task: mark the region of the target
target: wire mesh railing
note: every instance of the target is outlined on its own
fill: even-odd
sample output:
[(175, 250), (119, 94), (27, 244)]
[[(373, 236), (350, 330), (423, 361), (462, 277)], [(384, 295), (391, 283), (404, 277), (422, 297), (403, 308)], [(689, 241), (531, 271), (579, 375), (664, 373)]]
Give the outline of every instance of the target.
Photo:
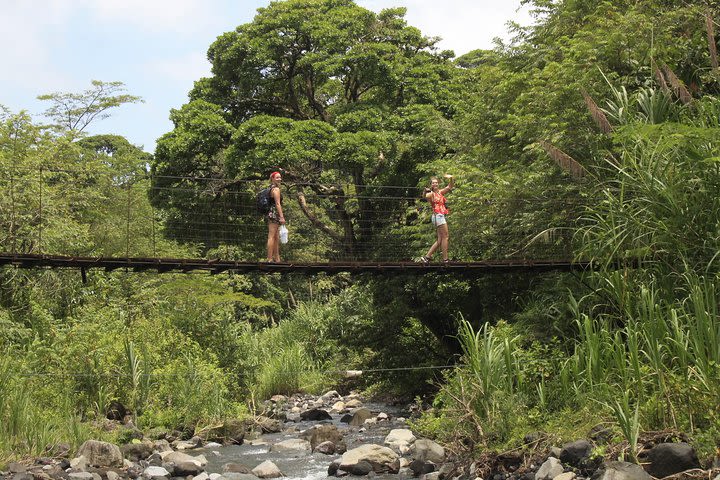
[[(110, 257), (181, 258), (219, 258), (238, 261), (256, 261), (264, 259), (268, 228), (256, 207), (256, 193), (268, 184), (260, 180), (158, 176), (142, 171), (122, 175), (112, 172), (92, 172), (43, 168), (19, 168), (0, 165), (0, 253), (20, 254)], [(327, 184), (292, 183), (282, 186), (284, 206), (291, 240), (280, 248), (283, 261), (303, 262), (363, 261), (386, 262), (410, 261), (422, 255), (434, 241), (435, 233), (430, 221), (430, 206), (421, 197), (421, 189), (416, 186), (361, 185), (338, 181)], [(581, 209), (575, 200), (514, 195), (508, 198), (476, 199), (461, 187), (449, 197), (455, 211), (449, 217), (451, 259), (463, 261), (481, 261), (511, 259), (551, 260), (572, 258), (572, 232)]]

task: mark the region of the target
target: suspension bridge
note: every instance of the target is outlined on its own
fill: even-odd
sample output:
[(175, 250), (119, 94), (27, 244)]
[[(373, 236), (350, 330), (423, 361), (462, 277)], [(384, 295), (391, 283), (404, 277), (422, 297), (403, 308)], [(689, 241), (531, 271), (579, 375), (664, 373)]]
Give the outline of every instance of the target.
[(420, 273), (436, 272), (455, 273), (537, 271), (586, 269), (590, 264), (573, 260), (570, 237), (581, 208), (574, 202), (542, 197), (481, 198), (471, 195), (450, 194), (450, 263), (416, 261), (435, 240), (428, 207), (416, 185), (360, 185), (340, 181), (312, 183), (291, 180), (283, 185), (284, 205), (291, 240), (281, 247), (282, 263), (264, 262), (267, 227), (256, 209), (256, 193), (268, 184), (264, 180), (155, 176), (143, 170), (124, 174), (40, 167), (0, 167), (0, 264), (24, 268), (78, 268), (84, 273), (90, 269), (172, 272), (208, 271), (213, 272), (317, 273), (321, 272)]

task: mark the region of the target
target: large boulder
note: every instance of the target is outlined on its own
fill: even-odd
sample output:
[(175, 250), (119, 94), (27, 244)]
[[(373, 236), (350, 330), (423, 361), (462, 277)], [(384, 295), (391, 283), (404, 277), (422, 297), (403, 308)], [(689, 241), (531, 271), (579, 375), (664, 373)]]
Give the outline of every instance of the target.
[(329, 401), (335, 399), (342, 398), (340, 394), (335, 390), (330, 390), (321, 396), (322, 400)]
[(257, 466), (252, 470), (252, 474), (260, 478), (276, 478), (284, 476), (284, 475), (280, 470), (272, 461), (266, 460)]
[(439, 464), (445, 462), (445, 451), (443, 447), (432, 440), (426, 439), (419, 439), (414, 442), (413, 447), (414, 452), (413, 457), (418, 460), (431, 462), (435, 464)]
[(416, 440), (416, 438), (410, 429), (392, 429), (386, 437), (384, 441), (384, 444), (398, 451), (402, 454), (404, 454), (409, 451), (410, 447)]
[(238, 419), (230, 419), (225, 421), (222, 425), (212, 427), (200, 434), (207, 441), (212, 441), (227, 444), (242, 444), (248, 427), (247, 423)]
[(418, 477), (435, 471), (435, 466), (433, 463), (424, 461), (422, 460), (416, 459), (409, 463), (409, 469), (413, 472), (413, 476)]
[(372, 466), (372, 470), (376, 473), (397, 473), (399, 469), (399, 456), (390, 448), (372, 444), (365, 444), (345, 452), (340, 460), (339, 469), (348, 472), (352, 472), (360, 462), (366, 461)]
[(359, 476), (364, 476), (369, 474), (374, 471), (373, 466), (370, 462), (363, 460), (355, 464), (347, 466), (345, 466), (345, 471), (352, 475)]
[(279, 433), (282, 428), (282, 424), (279, 420), (273, 419), (264, 416), (260, 416), (256, 418), (256, 425), (260, 428), (263, 433)]
[(157, 452), (169, 452), (173, 451), (168, 441), (164, 439), (159, 439), (161, 440), (155, 440), (153, 443), (153, 450)]
[(617, 461), (612, 461), (606, 463), (597, 470), (592, 476), (592, 480), (652, 480), (652, 478), (641, 466), (632, 463)]
[(554, 457), (549, 457), (540, 467), (536, 473), (535, 480), (552, 480), (564, 472), (564, 469), (560, 460)]
[(116, 445), (111, 443), (93, 440), (88, 440), (79, 447), (78, 456), (84, 456), (87, 460), (88, 465), (99, 467), (123, 467), (123, 456), (120, 448)]
[(321, 453), (327, 455), (331, 455), (335, 454), (336, 450), (336, 446), (333, 442), (329, 441), (325, 441), (316, 446), (313, 450), (314, 453)]
[(660, 478), (678, 473), (689, 469), (700, 468), (700, 464), (695, 451), (689, 444), (682, 442), (678, 443), (662, 443), (655, 446), (648, 452), (647, 457), (649, 464), (646, 468), (648, 473), (656, 478)]
[(375, 417), (369, 409), (363, 407), (355, 410), (352, 414), (352, 418), (349, 423), (349, 425), (354, 426), (362, 426), (367, 419)]
[(313, 409), (303, 412), (299, 415), (302, 420), (315, 421), (332, 420), (331, 415), (327, 411), (317, 408), (313, 408)]
[(592, 443), (587, 440), (578, 440), (573, 442), (563, 445), (559, 458), (561, 462), (576, 467), (580, 467), (588, 460), (592, 453), (593, 447)]
[(176, 464), (173, 472), (173, 476), (179, 477), (196, 476), (203, 472), (203, 468), (195, 462), (189, 461)]
[(311, 445), (309, 441), (302, 439), (286, 439), (288, 440), (281, 441), (271, 446), (270, 449), (271, 452), (284, 451), (302, 451), (311, 452)]
[(204, 467), (207, 463), (207, 459), (202, 455), (196, 456), (192, 456), (182, 452), (178, 451), (173, 452), (161, 453), (162, 458), (165, 463), (173, 463), (177, 465), (182, 464), (180, 463), (190, 462), (194, 463), (200, 467)]
[(122, 453), (125, 458), (133, 462), (137, 462), (140, 460), (144, 460), (151, 456), (155, 450), (153, 442), (147, 440), (142, 442), (125, 444), (120, 447)]
[(315, 451), (316, 447), (322, 443), (329, 441), (336, 445), (340, 444), (343, 440), (343, 436), (334, 424), (321, 424), (307, 430), (301, 434), (301, 437), (309, 441), (311, 446), (312, 451)]
[(176, 440), (173, 444), (177, 450), (187, 450), (199, 448), (203, 447), (203, 441), (202, 437), (198, 436), (194, 436), (188, 440)]
[[(86, 470), (88, 465), (88, 461), (86, 457), (82, 455), (78, 455), (80, 456), (74, 458), (69, 461), (69, 467), (74, 471), (78, 472)], [(15, 472), (18, 473), (25, 473), (23, 472)]]
[(143, 472), (142, 477), (149, 479), (157, 479), (168, 478), (171, 476), (167, 469), (163, 467), (159, 466), (148, 466)]

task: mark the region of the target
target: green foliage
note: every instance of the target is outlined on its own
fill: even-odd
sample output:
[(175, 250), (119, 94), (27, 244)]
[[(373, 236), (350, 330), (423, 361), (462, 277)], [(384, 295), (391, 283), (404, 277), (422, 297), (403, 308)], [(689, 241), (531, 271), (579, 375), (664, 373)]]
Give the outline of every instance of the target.
[[(270, 171), (283, 168), (285, 181), (295, 186), (299, 209), (312, 223), (296, 218), (300, 229), (318, 230), (328, 243), (317, 245), (324, 258), (336, 251), (359, 258), (372, 258), (387, 235), (387, 219), (406, 208), (396, 189), (385, 188), (388, 184), (413, 189), (418, 180), (417, 166), (443, 153), (445, 128), (438, 128), (454, 112), (448, 80), (455, 75), (446, 53), (435, 52), (436, 39), (428, 38), (404, 22), (405, 9), (388, 9), (376, 14), (348, 0), (290, 0), (259, 9), (254, 20), (220, 36), (210, 47), (207, 55), (213, 65), (213, 76), (198, 80), (190, 94), (191, 102), (172, 114), (175, 129), (160, 139), (152, 171), (160, 175), (216, 177), (236, 179), (263, 179)], [(229, 197), (234, 192), (223, 184), (209, 198), (191, 194), (156, 195), (154, 205), (172, 210), (171, 228), (180, 231), (192, 229), (189, 212)], [(185, 178), (165, 180), (167, 186), (198, 185), (197, 181)], [(305, 203), (304, 190), (311, 190), (321, 198), (314, 204)], [(358, 194), (359, 202), (344, 202), (345, 194)], [(225, 222), (232, 222), (237, 212), (232, 212)]]
[[(592, 258), (640, 257), (675, 269), (685, 261), (691, 270), (701, 271), (705, 269), (717, 271), (714, 258), (719, 246), (715, 220), (720, 217), (720, 204), (715, 193), (720, 180), (716, 163), (713, 159), (718, 155), (716, 141), (719, 129), (672, 123), (651, 126), (643, 124), (629, 126), (617, 134), (622, 153), (607, 162), (608, 172), (602, 174), (610, 178), (600, 188), (600, 200), (589, 211), (586, 219), (587, 227), (582, 230), (583, 249), (580, 254)], [(711, 105), (714, 100), (705, 101)]]
[(103, 119), (110, 116), (107, 110), (128, 103), (137, 103), (143, 100), (139, 97), (122, 93), (125, 89), (123, 82), (105, 82), (92, 80), (92, 88), (80, 93), (63, 93), (57, 92), (38, 96), (38, 100), (51, 101), (51, 106), (45, 111), (45, 116), (56, 122), (54, 126), (59, 132), (70, 132), (75, 136), (80, 135), (89, 124), (99, 119)]

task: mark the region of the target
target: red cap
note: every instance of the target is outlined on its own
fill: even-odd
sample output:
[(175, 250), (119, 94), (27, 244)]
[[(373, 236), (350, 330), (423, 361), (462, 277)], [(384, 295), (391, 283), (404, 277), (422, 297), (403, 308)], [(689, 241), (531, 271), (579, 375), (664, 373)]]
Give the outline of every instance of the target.
[(273, 179), (275, 175), (281, 175), (280, 172), (276, 171), (270, 174), (270, 180), (272, 180)]

